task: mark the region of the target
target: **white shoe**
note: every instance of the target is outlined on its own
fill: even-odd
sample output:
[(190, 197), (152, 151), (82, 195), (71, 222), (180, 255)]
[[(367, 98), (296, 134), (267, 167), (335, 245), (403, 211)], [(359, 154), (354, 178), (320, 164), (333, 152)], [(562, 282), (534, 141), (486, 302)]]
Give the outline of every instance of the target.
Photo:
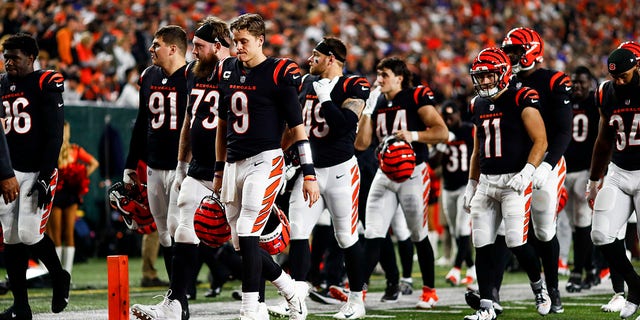
[(169, 299), (168, 294), (164, 297), (163, 301), (158, 304), (154, 305), (146, 305), (136, 304), (131, 307), (131, 311), (133, 316), (137, 319), (144, 320), (176, 320), (182, 318), (182, 308), (180, 302), (177, 300), (173, 300)]
[(290, 311), (288, 302), (285, 300), (278, 304), (273, 306), (269, 306), (267, 307), (268, 311), (268, 313), (272, 316), (280, 318), (284, 318), (289, 317)]
[[(240, 320), (270, 320), (269, 314), (268, 312), (266, 303), (259, 303), (258, 308), (256, 311), (252, 311), (242, 310), (240, 312)], [(180, 318), (176, 318), (174, 319), (178, 319)]]
[(624, 293), (615, 293), (608, 303), (601, 306), (601, 310), (604, 312), (620, 312), (624, 306), (626, 301), (625, 296), (624, 298)]
[(531, 285), (535, 298), (537, 312), (541, 315), (546, 315), (550, 312), (551, 306), (551, 300), (546, 289), (546, 285), (543, 280), (539, 280), (539, 283), (531, 283)]
[(638, 307), (638, 305), (634, 303), (627, 301), (626, 300), (624, 305), (620, 311), (620, 318), (625, 319), (630, 317), (637, 311)]
[(366, 314), (366, 311), (364, 306), (364, 302), (357, 302), (349, 300), (341, 308), (339, 312), (333, 315), (333, 319), (357, 319), (364, 318)]
[(465, 277), (460, 281), (460, 285), (468, 286), (474, 283), (476, 279), (477, 278), (475, 265), (467, 269)]
[(470, 315), (464, 317), (464, 320), (493, 320), (497, 319), (497, 316), (494, 310), (495, 309), (488, 309), (480, 308), (474, 314)]
[(459, 284), (460, 283), (461, 271), (459, 268), (453, 267), (447, 274), (445, 277), (445, 281), (453, 286), (455, 286)]
[(303, 281), (295, 281), (294, 288), (294, 292), (293, 296), (287, 299), (290, 320), (305, 320), (307, 316), (308, 312), (306, 304), (306, 298), (309, 294), (309, 287), (307, 283)]

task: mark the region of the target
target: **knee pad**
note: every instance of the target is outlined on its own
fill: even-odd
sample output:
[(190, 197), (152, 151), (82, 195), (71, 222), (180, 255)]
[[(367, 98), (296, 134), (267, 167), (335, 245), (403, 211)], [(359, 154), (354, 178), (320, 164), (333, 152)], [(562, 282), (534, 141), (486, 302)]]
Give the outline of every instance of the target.
[(350, 247), (358, 241), (358, 235), (356, 234), (340, 233), (336, 233), (335, 236), (338, 244), (340, 248), (345, 249)]
[(505, 233), (505, 241), (508, 248), (512, 248), (521, 246), (525, 243), (523, 239), (523, 233), (521, 232), (510, 231)]
[(189, 229), (189, 228), (183, 225), (179, 225), (174, 234), (175, 234), (175, 241), (178, 243), (195, 244), (199, 244), (200, 240), (197, 237), (193, 228)]
[(489, 231), (489, 226), (482, 222), (478, 222), (482, 219), (474, 219), (474, 223), (472, 233), (472, 240), (473, 244), (476, 248), (485, 246), (490, 244), (495, 241), (495, 234), (491, 234), (490, 229)]
[(556, 234), (555, 228), (553, 226), (549, 226), (545, 227), (541, 226), (538, 228), (539, 227), (534, 227), (534, 232), (537, 239), (543, 242), (547, 242), (552, 240), (552, 239)]
[(21, 243), (23, 243), (27, 245), (33, 245), (37, 243), (44, 238), (44, 234), (40, 234), (39, 230), (19, 230), (18, 235)]
[(603, 232), (599, 230), (592, 230), (591, 233), (591, 238), (594, 245), (599, 246), (606, 245), (611, 243), (617, 239), (614, 237), (609, 236)]

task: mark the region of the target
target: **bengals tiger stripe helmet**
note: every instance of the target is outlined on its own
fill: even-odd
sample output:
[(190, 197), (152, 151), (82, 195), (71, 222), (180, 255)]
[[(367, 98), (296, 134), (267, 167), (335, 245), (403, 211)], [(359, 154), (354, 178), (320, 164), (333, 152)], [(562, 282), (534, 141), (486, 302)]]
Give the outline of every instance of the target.
[(412, 174), (416, 166), (416, 156), (411, 144), (404, 140), (399, 139), (394, 134), (385, 138), (378, 148), (378, 158), (379, 166), (383, 173), (392, 181), (400, 183), (408, 179)]
[(634, 41), (627, 41), (622, 43), (621, 43), (618, 48), (626, 49), (634, 53), (639, 64), (640, 64), (640, 44)]
[[(509, 59), (505, 53), (499, 48), (492, 47), (482, 50), (474, 60), (470, 69), (470, 73), (475, 90), (478, 95), (482, 97), (489, 98), (494, 96), (508, 87), (512, 73)], [(497, 74), (494, 82), (490, 84), (483, 82), (484, 76), (490, 73)]]
[(195, 212), (194, 219), (194, 226), (195, 232), (200, 241), (211, 247), (219, 247), (231, 239), (231, 230), (226, 217), (224, 205), (213, 195), (208, 195), (203, 198)]
[(145, 184), (126, 184), (122, 182), (117, 182), (109, 188), (109, 201), (112, 208), (120, 212), (127, 227), (132, 230), (137, 230), (141, 227), (145, 227), (154, 223), (153, 217), (149, 208), (147, 193), (147, 189)]
[(276, 205), (274, 205), (265, 227), (259, 239), (259, 246), (272, 255), (278, 254), (284, 251), (289, 244), (290, 236), (290, 224), (284, 212)]
[(544, 43), (540, 35), (532, 29), (524, 27), (519, 27), (513, 29), (507, 34), (502, 43), (502, 49), (507, 53), (511, 60), (513, 72), (517, 74), (521, 71), (529, 70), (533, 68), (536, 62), (541, 64), (543, 61), (544, 49)]

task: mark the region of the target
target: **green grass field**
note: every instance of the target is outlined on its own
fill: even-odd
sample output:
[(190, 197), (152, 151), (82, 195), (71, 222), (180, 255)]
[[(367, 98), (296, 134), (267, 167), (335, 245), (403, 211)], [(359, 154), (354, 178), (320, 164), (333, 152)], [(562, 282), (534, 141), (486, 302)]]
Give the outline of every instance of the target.
[[(107, 299), (107, 267), (105, 258), (94, 258), (85, 263), (75, 264), (73, 272), (73, 289), (71, 293), (71, 302), (66, 311), (86, 311), (89, 315), (91, 310), (103, 310), (108, 308)], [(373, 307), (368, 310), (367, 318), (389, 318), (402, 320), (417, 319), (461, 319), (472, 311), (465, 305), (439, 305), (434, 310), (422, 311), (411, 308), (399, 309), (392, 304), (383, 306), (375, 301), (367, 300), (367, 305)], [(610, 293), (583, 297), (573, 297), (564, 293), (563, 298), (566, 313), (558, 315), (549, 315), (544, 319), (619, 319), (618, 314), (608, 314), (600, 312), (599, 307), (611, 297)], [(130, 258), (129, 263), (130, 300), (134, 303), (153, 304), (158, 302), (159, 298), (153, 296), (163, 294), (164, 288), (139, 288), (141, 276), (141, 258)], [(533, 306), (532, 293), (526, 289), (518, 301), (504, 302), (505, 312), (499, 319), (540, 319)], [(240, 281), (228, 282), (223, 289), (223, 294), (215, 299), (205, 298), (204, 294), (208, 287), (206, 274), (208, 270), (204, 267), (199, 277), (202, 282), (198, 288), (198, 299), (190, 302), (192, 304), (219, 302), (228, 302), (239, 306), (239, 302), (233, 300), (230, 295), (231, 290), (240, 288)], [(29, 289), (31, 307), (35, 313), (48, 313), (50, 306), (51, 290), (47, 288), (39, 289)], [(506, 274), (504, 284), (527, 283), (526, 276), (521, 272)], [(450, 288), (443, 280), (448, 268), (436, 267), (436, 288)], [(384, 290), (384, 278), (379, 275), (374, 275), (369, 292), (380, 292)], [(307, 319), (329, 319), (334, 312), (312, 312)], [(0, 308), (4, 309), (12, 304), (12, 297), (9, 293), (0, 297)], [(277, 294), (273, 286), (267, 285), (267, 300), (277, 298)], [(158, 258), (157, 269), (164, 270), (163, 260)], [(566, 277), (561, 277), (560, 284), (562, 288), (566, 282)], [(417, 299), (420, 292), (414, 292), (412, 299)], [(414, 272), (414, 281), (419, 280), (419, 274)], [(162, 278), (167, 279), (163, 271)], [(0, 272), (0, 276), (4, 277), (4, 273)]]

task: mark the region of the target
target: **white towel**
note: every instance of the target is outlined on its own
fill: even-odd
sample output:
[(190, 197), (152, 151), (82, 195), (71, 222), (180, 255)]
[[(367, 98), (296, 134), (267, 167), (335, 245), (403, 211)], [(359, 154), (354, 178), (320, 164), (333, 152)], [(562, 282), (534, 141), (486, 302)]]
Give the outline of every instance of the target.
[(236, 163), (227, 163), (225, 167), (222, 183), (222, 188), (220, 196), (220, 202), (225, 203), (234, 202), (236, 197)]

